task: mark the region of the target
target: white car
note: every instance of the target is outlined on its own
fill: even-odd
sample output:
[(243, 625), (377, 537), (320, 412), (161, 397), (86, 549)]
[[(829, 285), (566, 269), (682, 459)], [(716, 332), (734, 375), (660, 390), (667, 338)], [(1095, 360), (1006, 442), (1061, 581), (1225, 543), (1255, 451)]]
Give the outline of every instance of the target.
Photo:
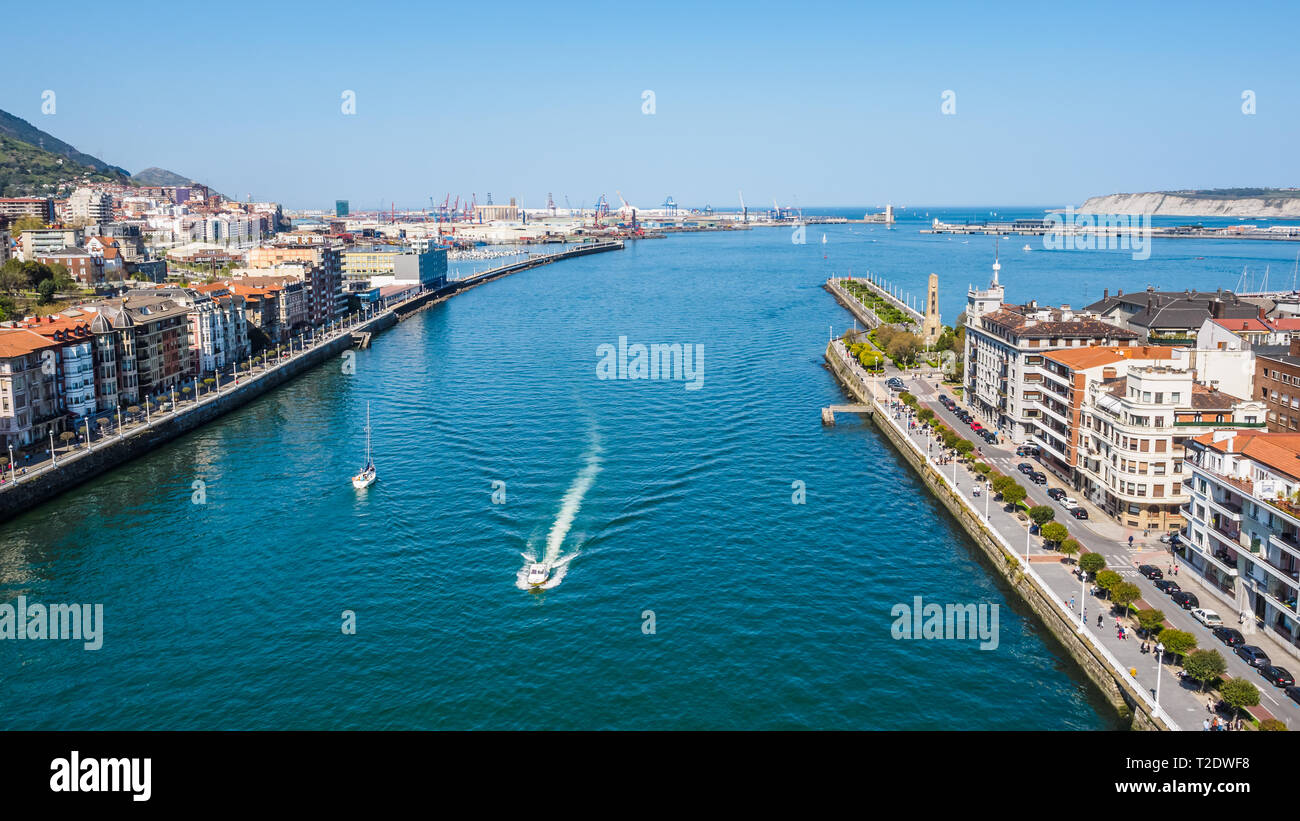
[(1078, 507), (1079, 505), (1078, 501), (1072, 497), (1061, 497), (1060, 504), (1067, 509), (1072, 509)]
[(1212, 628), (1222, 626), (1223, 622), (1221, 618), (1215, 611), (1203, 608), (1196, 608), (1191, 611), (1191, 615), (1205, 626)]

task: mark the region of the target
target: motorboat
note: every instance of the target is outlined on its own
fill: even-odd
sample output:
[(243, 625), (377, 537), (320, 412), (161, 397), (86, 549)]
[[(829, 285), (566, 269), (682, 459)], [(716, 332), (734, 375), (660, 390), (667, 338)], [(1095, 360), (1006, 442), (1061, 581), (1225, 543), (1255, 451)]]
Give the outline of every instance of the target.
[(549, 579), (550, 573), (550, 567), (545, 563), (529, 563), (527, 570), (527, 584), (532, 587), (536, 587), (542, 585)]

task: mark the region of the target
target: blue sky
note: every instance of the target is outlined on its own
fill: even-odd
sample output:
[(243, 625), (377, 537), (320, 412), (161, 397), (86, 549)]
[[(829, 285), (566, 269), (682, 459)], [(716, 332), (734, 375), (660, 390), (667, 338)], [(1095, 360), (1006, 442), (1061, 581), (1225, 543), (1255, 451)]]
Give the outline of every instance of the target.
[[(740, 189), (749, 205), (873, 205), (1076, 204), (1093, 194), (1192, 187), (1300, 186), (1300, 90), (1293, 60), (1300, 10), (1277, 2), (1234, 8), (1222, 3), (1133, 4), (801, 3), (430, 3), (132, 4), (129, 12), (104, 14), (101, 5), (72, 2), (50, 7), (24, 3), (5, 12), (13, 49), (0, 88), (0, 107), (86, 151), (134, 172), (154, 164), (203, 180), (230, 196), (280, 200), (290, 207), (327, 207), (345, 197), (357, 208), (418, 206), (450, 193), (543, 206), (547, 192), (588, 207), (603, 192), (649, 208), (671, 193), (681, 204), (735, 207)], [(56, 91), (56, 114), (41, 114), (41, 92)], [(341, 114), (343, 91), (356, 92), (356, 115)], [(944, 90), (956, 92), (956, 114), (940, 113)], [(1242, 91), (1256, 92), (1256, 114), (1242, 114)], [(655, 92), (655, 114), (642, 114), (644, 90)]]

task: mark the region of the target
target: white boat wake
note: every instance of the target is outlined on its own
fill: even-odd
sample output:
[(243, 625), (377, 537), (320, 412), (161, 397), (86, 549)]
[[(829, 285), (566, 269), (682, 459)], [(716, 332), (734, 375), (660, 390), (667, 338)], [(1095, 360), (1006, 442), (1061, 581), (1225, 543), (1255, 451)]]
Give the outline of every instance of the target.
[[(552, 589), (560, 584), (567, 572), (568, 564), (581, 553), (576, 547), (567, 554), (563, 553), (564, 543), (586, 494), (593, 485), (601, 467), (600, 460), (601, 449), (598, 440), (594, 439), (586, 455), (584, 464), (562, 499), (560, 509), (547, 537), (544, 552), (539, 560), (535, 546), (531, 545), (521, 555), (525, 561), (517, 574), (516, 585), (519, 589)], [(529, 565), (540, 561), (549, 567), (550, 575), (546, 582), (535, 587), (526, 583)]]

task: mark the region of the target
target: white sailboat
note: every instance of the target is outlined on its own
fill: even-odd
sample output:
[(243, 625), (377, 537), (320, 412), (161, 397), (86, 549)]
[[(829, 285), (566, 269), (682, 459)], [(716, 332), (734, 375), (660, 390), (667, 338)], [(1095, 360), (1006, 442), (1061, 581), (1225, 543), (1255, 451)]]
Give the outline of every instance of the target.
[(371, 453), (371, 447), (370, 436), (371, 432), (370, 417), (370, 405), (367, 401), (366, 447), (366, 461), (362, 470), (353, 476), (351, 480), (354, 487), (359, 490), (367, 488), (377, 480), (377, 474)]

